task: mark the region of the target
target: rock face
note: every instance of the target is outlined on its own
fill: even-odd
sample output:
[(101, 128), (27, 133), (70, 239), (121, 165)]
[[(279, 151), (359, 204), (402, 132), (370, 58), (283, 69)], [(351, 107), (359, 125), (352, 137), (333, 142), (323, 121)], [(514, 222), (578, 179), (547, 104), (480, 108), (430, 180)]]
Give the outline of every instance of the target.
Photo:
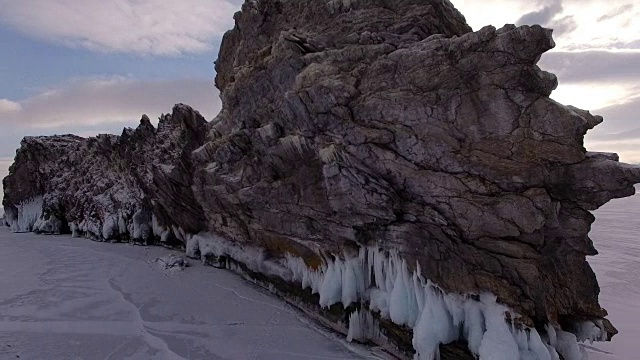
[[(615, 334), (598, 302), (599, 287), (585, 256), (597, 254), (588, 235), (594, 210), (612, 199), (634, 194), (633, 184), (640, 181), (640, 168), (619, 163), (616, 154), (587, 153), (583, 145), (584, 134), (604, 119), (582, 110), (559, 104), (548, 97), (558, 84), (555, 76), (535, 66), (541, 55), (554, 46), (550, 30), (535, 26), (471, 29), (447, 0), (247, 0), (235, 17), (236, 26), (224, 36), (216, 69), (224, 109), (211, 124), (187, 106), (177, 105), (171, 115), (163, 116), (156, 130), (145, 116), (136, 130), (125, 130), (122, 135), (84, 139), (73, 136), (26, 138), (4, 183), (6, 220), (16, 231), (73, 232), (98, 239), (156, 241), (185, 248), (193, 256), (213, 255), (271, 277), (264, 281), (314, 282), (296, 278), (290, 259), (302, 259), (307, 271), (327, 280), (332, 267), (344, 266), (341, 280), (344, 307), (347, 262), (360, 251), (367, 285), (382, 288), (363, 249), (375, 247), (402, 260), (393, 272), (430, 280), (443, 294), (492, 294), (515, 315), (515, 325), (538, 330), (552, 347), (556, 331), (571, 330), (581, 338), (592, 338), (590, 326), (598, 325), (598, 339)], [(387, 285), (387, 310), (373, 306), (370, 292), (357, 293), (356, 301), (418, 334), (420, 313), (408, 315), (406, 322), (394, 321), (393, 291)], [(261, 262), (271, 264), (266, 269), (228, 248), (257, 249)], [(438, 340), (435, 345), (458, 339), (468, 341), (471, 353), (479, 354), (466, 330), (457, 329), (462, 336)], [(209, 246), (191, 236), (202, 232), (225, 240)], [(491, 333), (490, 320), (486, 320), (479, 335)], [(454, 311), (448, 307), (449, 318), (456, 324)]]
[[(180, 242), (176, 235), (182, 237), (187, 232), (196, 233), (204, 227), (205, 217), (191, 190), (192, 174), (191, 152), (204, 143), (207, 123), (199, 113), (185, 105), (175, 105), (172, 115), (163, 115), (156, 130), (147, 116), (143, 116), (137, 129), (125, 129), (121, 136), (107, 135), (86, 139), (72, 135), (45, 137), (26, 137), (22, 142), (8, 176), (3, 183), (5, 187), (4, 205), (7, 221), (14, 231), (36, 231), (48, 233), (72, 232), (104, 240), (127, 240), (150, 241), (154, 236), (163, 237), (162, 241), (172, 244)], [(176, 225), (176, 229), (170, 232), (158, 227), (159, 223)]]

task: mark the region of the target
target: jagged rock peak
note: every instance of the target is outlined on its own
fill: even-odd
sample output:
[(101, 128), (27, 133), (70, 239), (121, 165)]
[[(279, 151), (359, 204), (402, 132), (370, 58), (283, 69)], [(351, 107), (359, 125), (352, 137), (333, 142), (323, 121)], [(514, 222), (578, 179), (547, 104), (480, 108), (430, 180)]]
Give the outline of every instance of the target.
[(140, 121), (140, 125), (145, 125), (145, 127), (148, 123), (150, 126), (151, 122), (151, 121), (147, 114), (143, 114)]
[(216, 66), (216, 84), (220, 90), (258, 62), (271, 55), (281, 38), (289, 42), (294, 50), (304, 53), (309, 53), (343, 48), (352, 45), (388, 44), (399, 46), (407, 41), (421, 40), (435, 34), (442, 34), (448, 37), (465, 34), (471, 31), (464, 18), (447, 0), (313, 0), (278, 0), (274, 1), (245, 1), (240, 12), (234, 16), (236, 23), (235, 28), (225, 34)]

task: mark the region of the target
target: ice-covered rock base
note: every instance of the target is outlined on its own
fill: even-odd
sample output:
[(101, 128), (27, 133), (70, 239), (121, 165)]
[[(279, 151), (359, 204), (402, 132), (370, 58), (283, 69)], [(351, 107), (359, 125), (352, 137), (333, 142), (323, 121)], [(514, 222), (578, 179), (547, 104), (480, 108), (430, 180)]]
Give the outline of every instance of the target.
[[(440, 359), (441, 345), (460, 342), (466, 343), (470, 354), (482, 360), (538, 359), (543, 360), (580, 360), (586, 358), (585, 352), (578, 345), (578, 341), (604, 341), (609, 337), (601, 320), (572, 323), (570, 329), (562, 329), (557, 325), (548, 324), (542, 333), (519, 322), (519, 315), (497, 302), (496, 296), (489, 293), (475, 294), (449, 294), (421, 275), (420, 264), (409, 264), (395, 251), (386, 251), (377, 246), (364, 246), (347, 249), (341, 255), (323, 254), (324, 263), (318, 268), (309, 267), (302, 258), (289, 255), (282, 258), (269, 258), (265, 250), (255, 246), (228, 241), (216, 235), (204, 233), (196, 235), (181, 234), (186, 241), (186, 256), (199, 258), (207, 265), (234, 270), (287, 298), (291, 298), (291, 291), (274, 286), (274, 279), (298, 286), (309, 291), (312, 296), (304, 299), (307, 304), (327, 309), (337, 305), (343, 308), (344, 318), (334, 317), (328, 321), (338, 322), (336, 329), (345, 333), (349, 341), (371, 342), (388, 347), (391, 351), (404, 355), (396, 342), (381, 325), (381, 321), (391, 322), (412, 336), (411, 343), (416, 360)], [(130, 231), (142, 238), (141, 232), (148, 232), (145, 237), (166, 237), (167, 230), (157, 225), (155, 219), (136, 213), (128, 226), (121, 218), (105, 222), (101, 229), (85, 222), (70, 225), (74, 236), (89, 233), (106, 241), (113, 233)], [(7, 217), (7, 222), (13, 231), (59, 233), (60, 224), (53, 219), (44, 219), (42, 212), (42, 198), (38, 197), (19, 204), (17, 217)], [(166, 269), (181, 269), (189, 265), (183, 257), (156, 258), (155, 263)], [(299, 306), (300, 297), (293, 295)]]
[[(349, 341), (370, 342), (389, 347), (395, 352), (399, 349), (380, 325), (381, 321), (389, 321), (413, 335), (412, 343), (415, 360), (440, 359), (441, 345), (465, 342), (472, 357), (488, 360), (538, 359), (543, 360), (555, 360), (561, 357), (567, 360), (586, 359), (586, 353), (578, 345), (578, 341), (606, 341), (607, 334), (602, 323), (589, 321), (572, 324), (571, 332), (563, 330), (557, 325), (547, 325), (542, 333), (519, 322), (519, 315), (497, 302), (496, 296), (489, 293), (477, 294), (455, 294), (447, 293), (420, 274), (419, 263), (412, 270), (396, 251), (385, 251), (376, 246), (362, 247), (357, 251), (347, 251), (339, 256), (325, 256), (326, 263), (317, 269), (308, 268), (303, 259), (291, 256), (281, 259), (267, 259), (261, 249), (230, 242), (210, 234), (200, 234), (190, 238), (187, 253), (190, 257), (200, 257), (204, 263), (237, 271), (246, 275), (263, 274), (296, 284), (316, 295), (317, 305), (325, 309), (338, 305), (344, 309), (343, 331)], [(262, 284), (286, 297), (291, 294), (284, 293), (272, 284)]]

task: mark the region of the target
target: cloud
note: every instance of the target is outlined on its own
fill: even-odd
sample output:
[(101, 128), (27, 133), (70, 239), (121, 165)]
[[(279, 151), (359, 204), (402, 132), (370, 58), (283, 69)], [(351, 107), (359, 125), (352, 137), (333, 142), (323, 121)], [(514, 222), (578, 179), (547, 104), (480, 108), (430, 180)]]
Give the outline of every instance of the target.
[(610, 47), (615, 49), (626, 50), (640, 50), (640, 39), (636, 39), (638, 40), (626, 41), (618, 41), (610, 44)]
[(581, 84), (562, 84), (551, 94), (551, 98), (563, 104), (575, 106), (587, 110), (600, 109), (623, 104), (627, 102), (629, 98), (637, 94), (635, 86), (631, 85), (592, 83), (583, 83)]
[(604, 116), (604, 122), (589, 132), (585, 138), (585, 145), (587, 149), (591, 151), (614, 152), (619, 154), (622, 161), (630, 163), (640, 163), (640, 127), (637, 126), (640, 122), (640, 96), (636, 96), (624, 103), (593, 111), (593, 113)]
[(17, 104), (18, 108), (0, 115), (0, 126), (14, 126), (19, 123), (21, 128), (40, 129), (50, 129), (68, 126), (92, 126), (138, 120), (141, 114), (146, 113), (153, 117), (170, 111), (172, 106), (177, 103), (183, 103), (191, 105), (209, 119), (216, 115), (221, 106), (217, 91), (212, 81), (207, 79), (189, 79), (154, 81), (142, 81), (125, 77), (77, 79), (55, 88), (45, 90), (30, 98), (12, 104)]
[(110, 1), (98, 0), (0, 0), (0, 22), (28, 35), (38, 38), (74, 47), (80, 47), (103, 52), (121, 52), (152, 55), (175, 55), (201, 52), (211, 49), (212, 40), (233, 26), (233, 13), (239, 9), (239, 0), (191, 0), (169, 1), (145, 0), (114, 0)]
[[(532, 1), (524, 0), (452, 0), (456, 7), (460, 9), (474, 29), (479, 29), (483, 26), (490, 24), (499, 27), (506, 23), (527, 24), (539, 24), (546, 27), (555, 29), (554, 36), (556, 43), (556, 49), (562, 51), (607, 50), (612, 48), (625, 49), (634, 48), (640, 38), (640, 6), (624, 7), (623, 4), (633, 2), (629, 0), (619, 2), (608, 0), (536, 0)], [(596, 22), (604, 15), (612, 15), (607, 20)]]
[(554, 29), (554, 34), (556, 38), (574, 31), (579, 27), (574, 17), (570, 15), (557, 19), (557, 16), (563, 13), (564, 7), (561, 0), (549, 0), (542, 2), (543, 7), (537, 10), (529, 12), (519, 18), (516, 22), (517, 25), (531, 25), (538, 24), (542, 26)]
[(573, 16), (566, 16), (556, 20), (554, 20), (546, 26), (553, 28), (555, 37), (559, 37), (563, 35), (568, 34), (574, 31), (579, 27)]
[[(627, 139), (635, 137), (636, 131), (640, 123), (640, 96), (637, 91), (635, 97), (629, 97), (627, 101), (620, 104), (606, 107), (593, 112), (603, 116), (605, 121), (589, 133), (591, 138), (599, 140), (616, 140)], [(640, 146), (637, 151), (640, 152)]]
[(530, 25), (539, 24), (543, 26), (547, 26), (553, 19), (563, 11), (563, 8), (561, 0), (551, 0), (545, 2), (545, 5), (541, 9), (527, 13), (521, 17), (516, 22), (517, 25)]
[(594, 133), (594, 135), (590, 137), (590, 139), (601, 142), (614, 142), (630, 140), (640, 140), (640, 128), (636, 128), (634, 129), (625, 131), (617, 133)]
[(544, 54), (539, 64), (542, 69), (555, 73), (558, 77), (561, 83), (566, 82), (593, 82), (640, 83), (640, 52), (602, 51), (583, 51), (577, 52), (555, 51)]
[(619, 140), (609, 141), (595, 140), (587, 136), (585, 139), (585, 146), (588, 151), (599, 152), (616, 153), (620, 156), (620, 160), (623, 162), (636, 164), (640, 163), (640, 151), (637, 150), (640, 148), (640, 138), (623, 139)]
[(634, 6), (634, 5), (630, 3), (622, 6), (604, 15), (600, 16), (597, 20), (599, 22), (606, 21), (612, 19), (632, 10)]
[(15, 112), (21, 110), (21, 107), (19, 103), (14, 102), (7, 99), (0, 99), (0, 116), (4, 113), (8, 113)]
[[(559, 82), (559, 87), (552, 93), (551, 97), (564, 104), (568, 104), (587, 109), (601, 109), (609, 113), (612, 106), (621, 106), (617, 109), (624, 109), (625, 104), (629, 102), (640, 93), (640, 52), (597, 51), (568, 52), (564, 51), (553, 51), (544, 55), (538, 65), (544, 70), (556, 74)], [(619, 118), (621, 114), (613, 114), (612, 118)]]

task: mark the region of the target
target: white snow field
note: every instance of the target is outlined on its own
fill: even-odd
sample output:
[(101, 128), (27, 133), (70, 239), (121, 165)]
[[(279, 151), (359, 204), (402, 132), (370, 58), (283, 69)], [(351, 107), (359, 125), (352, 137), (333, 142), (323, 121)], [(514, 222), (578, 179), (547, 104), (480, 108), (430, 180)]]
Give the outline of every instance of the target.
[(614, 200), (594, 212), (596, 220), (592, 227), (591, 237), (600, 254), (588, 259), (596, 274), (601, 288), (600, 299), (601, 305), (609, 311), (609, 318), (620, 332), (610, 343), (594, 343), (590, 351), (590, 360), (640, 360), (640, 352), (638, 344), (640, 337), (640, 193), (631, 197)]
[(202, 265), (197, 261), (189, 261), (192, 267), (181, 270), (179, 266), (167, 269), (166, 261), (153, 261), (172, 253), (180, 257), (185, 255), (162, 248), (100, 243), (64, 236), (40, 236), (27, 233), (15, 234), (0, 226), (0, 359), (68, 360), (83, 359), (115, 360), (120, 359), (142, 360), (205, 359), (209, 360), (276, 359), (351, 359), (379, 358), (367, 348), (347, 343), (344, 339), (319, 328), (281, 300), (241, 279), (238, 275)]

